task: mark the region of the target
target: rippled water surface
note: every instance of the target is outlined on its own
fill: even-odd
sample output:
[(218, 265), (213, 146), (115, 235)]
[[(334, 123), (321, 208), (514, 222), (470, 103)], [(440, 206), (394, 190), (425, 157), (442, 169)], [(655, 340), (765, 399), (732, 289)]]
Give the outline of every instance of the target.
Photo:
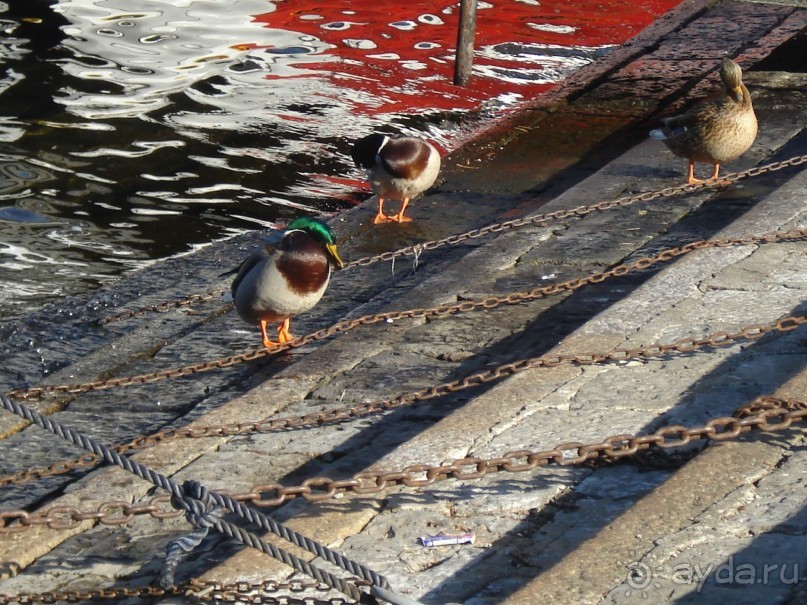
[(517, 106), (636, 33), (681, 0), (653, 0), (649, 2), (538, 0), (480, 2), (474, 74), (468, 89), (451, 85), (458, 10), (454, 2), (436, 0), (380, 3), (367, 0), (333, 0), (323, 3), (306, 0), (65, 0), (51, 3), (29, 0), (0, 6), (0, 318), (19, 316), (61, 296), (93, 289), (127, 271), (245, 231), (270, 226), (298, 215), (339, 212), (366, 197), (362, 176), (349, 162), (350, 139), (376, 129), (424, 134), (447, 151), (477, 125)]

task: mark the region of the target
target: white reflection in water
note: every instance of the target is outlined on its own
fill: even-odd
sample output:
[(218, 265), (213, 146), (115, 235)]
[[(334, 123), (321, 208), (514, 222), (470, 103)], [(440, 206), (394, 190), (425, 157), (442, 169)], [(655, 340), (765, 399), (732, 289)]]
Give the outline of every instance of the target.
[(140, 175), (143, 179), (155, 181), (178, 181), (184, 179), (191, 178), (195, 178), (199, 175), (195, 173), (185, 172), (179, 172), (172, 175), (155, 175), (144, 173)]
[(308, 213), (323, 215), (327, 213), (308, 205), (292, 201), (286, 198), (274, 197), (261, 197), (256, 199), (258, 202), (270, 205), (279, 205), (302, 210)]
[[(25, 130), (20, 121), (0, 117), (0, 142), (10, 143), (20, 139), (25, 134)], [(0, 95), (3, 91), (3, 87), (0, 82)]]
[(130, 211), (134, 214), (138, 215), (157, 216), (180, 215), (183, 213), (181, 211), (167, 210), (148, 208), (134, 208)]
[(185, 146), (184, 141), (170, 141), (148, 142), (133, 142), (131, 146), (141, 148), (141, 151), (130, 151), (121, 149), (99, 148), (91, 151), (81, 152), (70, 152), (73, 156), (89, 158), (97, 157), (112, 156), (129, 158), (142, 157), (164, 148), (176, 148)]
[(39, 125), (51, 128), (64, 129), (73, 129), (95, 131), (114, 131), (116, 130), (114, 126), (110, 124), (95, 122), (88, 122), (72, 123), (56, 122), (44, 120), (38, 120), (35, 122)]
[[(4, 242), (0, 242), (0, 260), (0, 266), (17, 270), (30, 268), (35, 264), (42, 264), (44, 263), (57, 264), (56, 261), (40, 252), (34, 252), (27, 249), (22, 246)], [(9, 256), (12, 260), (4, 258)]]
[(222, 168), (238, 172), (255, 174), (261, 172), (259, 169), (237, 168), (229, 165), (226, 159), (222, 158), (208, 157), (196, 155), (192, 155), (188, 158), (198, 162), (203, 165), (218, 168)]
[[(54, 7), (72, 23), (63, 30), (70, 36), (63, 43), (74, 56), (59, 63), (66, 73), (84, 79), (98, 79), (110, 85), (99, 93), (64, 88), (56, 101), (66, 106), (70, 112), (91, 120), (140, 116), (171, 105), (171, 95), (181, 93), (200, 104), (216, 108), (216, 112), (178, 112), (162, 117), (163, 121), (187, 136), (206, 128), (244, 132), (266, 128), (274, 123), (288, 128), (289, 113), (304, 137), (343, 136), (360, 128), (369, 129), (369, 119), (353, 116), (349, 127), (346, 118), (350, 104), (375, 104), (360, 92), (348, 92), (331, 84), (326, 76), (305, 70), (306, 63), (338, 62), (338, 57), (324, 53), (332, 46), (310, 35), (268, 28), (252, 17), (274, 11), (276, 6), (264, 0), (235, 0), (222, 10), (222, 2), (210, 0), (177, 3), (152, 0), (137, 3), (138, 11), (133, 14), (129, 0), (64, 0)], [(308, 105), (320, 102), (334, 107), (340, 105), (338, 120), (327, 114), (319, 121), (303, 108), (285, 112), (276, 110), (297, 100), (303, 98)], [(116, 155), (135, 153), (101, 148), (87, 154)], [(355, 43), (363, 47), (373, 42), (358, 39)], [(347, 21), (330, 27), (358, 25)], [(270, 159), (283, 159), (275, 152)], [(282, 149), (283, 157), (291, 150)]]
[[(143, 197), (151, 197), (175, 204), (198, 204), (207, 206), (235, 204), (235, 200), (227, 198), (216, 198), (212, 197), (196, 198), (192, 198), (178, 195), (173, 193), (166, 195), (163, 192), (151, 193), (140, 192)], [(174, 212), (166, 212), (166, 214), (178, 214)]]
[(104, 178), (94, 174), (85, 172), (75, 172), (75, 175), (82, 178), (87, 180), (92, 181), (99, 183), (114, 185), (116, 181), (109, 179)]
[[(506, 43), (482, 47), (478, 53), (482, 56), (502, 60), (508, 60), (541, 65), (552, 65), (558, 72), (571, 72), (589, 63), (608, 46), (593, 47), (581, 46), (564, 46), (534, 43), (529, 44), (517, 43)], [(557, 75), (556, 80), (561, 78)]]
[(132, 2), (128, 0), (64, 0), (53, 7), (72, 23), (63, 29), (69, 37), (62, 43), (73, 52), (76, 59), (64, 60), (61, 65), (68, 74), (81, 78), (95, 78), (110, 83), (109, 90), (98, 94), (67, 90), (59, 100), (74, 113), (90, 119), (105, 119), (111, 117), (134, 117), (167, 105), (171, 94), (183, 91), (195, 82), (223, 72), (247, 54), (242, 45), (276, 45), (277, 41), (263, 25), (252, 20), (251, 16), (273, 11), (274, 6), (264, 0), (236, 0), (227, 3), (226, 11), (220, 1), (198, 0), (185, 2), (150, 0), (137, 1), (138, 13), (131, 13)]
[[(333, 9), (329, 2), (312, 9), (327, 15), (304, 15), (300, 17), (315, 35), (269, 28), (262, 16), (277, 9), (266, 0), (59, 0), (51, 7), (67, 20), (58, 58), (47, 58), (50, 70), (64, 73), (48, 91), (65, 110), (28, 122), (13, 117), (0, 119), (0, 141), (28, 143), (12, 166), (0, 166), (10, 185), (0, 185), (0, 194), (17, 203), (45, 196), (54, 198), (54, 213), (40, 211), (44, 216), (60, 216), (69, 226), (46, 236), (43, 228), (20, 236), (14, 225), (0, 234), (27, 249), (44, 250), (43, 260), (28, 262), (45, 266), (35, 275), (14, 255), (0, 249), (0, 267), (21, 273), (21, 282), (57, 273), (54, 264), (74, 281), (96, 284), (125, 267), (141, 267), (194, 245), (194, 237), (209, 239), (243, 232), (242, 226), (272, 226), (274, 218), (299, 212), (322, 214), (315, 206), (334, 209), (356, 201), (345, 192), (359, 190), (361, 181), (344, 152), (344, 143), (355, 135), (395, 121), (397, 114), (429, 113), (461, 97), (452, 93), (440, 97), (435, 107), (422, 97), (450, 70), (453, 43), (431, 39), (455, 17), (455, 3), (377, 16), (379, 23), (365, 23), (376, 13)], [(504, 61), (503, 66), (489, 68), (485, 75), (518, 84), (555, 81), (593, 58), (593, 48), (565, 52), (533, 44), (506, 43), (479, 49), (477, 57)], [(454, 145), (451, 120), (436, 124), (405, 120), (399, 130), (430, 137), (447, 150)], [(149, 232), (149, 225), (183, 225), (187, 239), (166, 242)], [(517, 102), (521, 95), (505, 93), (484, 103), (482, 115)], [(573, 33), (574, 27), (547, 25), (530, 16), (536, 39), (542, 32)], [(0, 40), (0, 53), (26, 53), (8, 35), (7, 41)], [(0, 83), (0, 93), (23, 77), (9, 69)], [(50, 132), (45, 146), (33, 126)], [(78, 214), (87, 229), (71, 230)], [(75, 269), (77, 260), (85, 260), (90, 269)], [(65, 278), (64, 292), (78, 289)], [(279, 14), (270, 16), (275, 23), (286, 22)], [(377, 71), (397, 76), (378, 79)], [(45, 190), (42, 183), (51, 180), (57, 183)], [(490, 3), (480, 2), (479, 9), (491, 9)]]
[[(86, 231), (79, 225), (74, 225), (68, 229), (53, 230), (47, 233), (48, 238), (66, 247), (84, 249), (90, 251), (101, 252), (121, 256), (131, 256), (136, 254), (134, 251), (114, 244), (102, 242), (99, 238), (93, 236), (93, 228)], [(75, 264), (77, 263), (59, 263), (61, 264)], [(79, 263), (83, 265), (86, 263)]]
[(544, 23), (539, 24), (537, 23), (527, 23), (526, 25), (531, 28), (540, 31), (564, 34), (571, 34), (577, 31), (579, 29), (573, 26)]

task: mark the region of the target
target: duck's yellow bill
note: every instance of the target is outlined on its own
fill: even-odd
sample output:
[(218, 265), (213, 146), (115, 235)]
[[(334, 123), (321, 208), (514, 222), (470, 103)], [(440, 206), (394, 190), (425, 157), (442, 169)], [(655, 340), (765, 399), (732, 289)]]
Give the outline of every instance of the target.
[(337, 248), (335, 244), (326, 244), (326, 249), (332, 260), (335, 266), (339, 269), (344, 268), (344, 263), (337, 252)]

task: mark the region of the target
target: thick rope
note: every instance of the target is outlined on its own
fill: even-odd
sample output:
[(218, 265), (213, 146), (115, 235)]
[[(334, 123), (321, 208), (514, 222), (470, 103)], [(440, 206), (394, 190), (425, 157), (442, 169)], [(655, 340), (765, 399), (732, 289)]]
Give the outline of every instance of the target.
[[(193, 531), (170, 542), (167, 547), (165, 558), (158, 582), (162, 588), (168, 590), (175, 585), (175, 570), (183, 559), (202, 543), (209, 533), (210, 528), (215, 526), (224, 516), (225, 509), (216, 505), (207, 488), (195, 481), (190, 480), (183, 483), (183, 490), (186, 496), (201, 502), (205, 507), (206, 512), (200, 516), (188, 510), (185, 515), (186, 520), (194, 527)], [(172, 505), (176, 508), (182, 508), (182, 503), (172, 498)]]
[[(187, 493), (173, 480), (135, 461), (120, 455), (81, 433), (43, 416), (37, 412), (0, 394), (0, 402), (3, 408), (86, 450), (167, 491), (172, 495), (172, 503), (196, 518), (212, 521), (207, 504)], [(286, 527), (263, 514), (246, 506), (226, 495), (210, 493), (215, 503), (234, 512), (244, 519), (257, 525), (371, 583), (385, 589), (389, 588), (389, 581), (379, 574)], [(268, 554), (293, 568), (341, 592), (358, 601), (367, 596), (359, 590), (357, 586), (316, 567), (281, 549), (267, 543), (257, 536), (223, 520), (217, 520), (212, 525), (221, 533)]]

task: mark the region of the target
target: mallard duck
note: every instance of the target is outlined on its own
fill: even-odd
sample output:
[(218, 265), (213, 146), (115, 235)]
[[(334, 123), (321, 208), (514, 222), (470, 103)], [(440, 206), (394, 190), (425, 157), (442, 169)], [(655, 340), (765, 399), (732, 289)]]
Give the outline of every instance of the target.
[(713, 172), (709, 180), (717, 180), (720, 164), (735, 159), (747, 151), (754, 141), (757, 133), (757, 122), (748, 88), (743, 84), (741, 68), (731, 59), (723, 58), (719, 72), (724, 88), (722, 95), (715, 99), (702, 102), (683, 114), (664, 119), (662, 127), (651, 131), (649, 136), (662, 140), (675, 155), (689, 159), (688, 182), (692, 185), (703, 181), (694, 177), (694, 162), (713, 164)]
[[(420, 194), (433, 185), (439, 173), (441, 161), (440, 154), (432, 144), (420, 138), (404, 136), (394, 137), (375, 133), (359, 139), (354, 145), (351, 154), (356, 165), (367, 170), (367, 176), (373, 191), (378, 197), (379, 210), (373, 221), (374, 224), (385, 222), (408, 222), (413, 220), (403, 214), (412, 198)], [(383, 206), (385, 198), (400, 199), (402, 203), (399, 212), (392, 216), (384, 215)]]
[[(289, 327), (291, 318), (314, 307), (322, 297), (329, 282), (332, 264), (337, 268), (342, 269), (344, 264), (338, 254), (331, 230), (325, 223), (308, 217), (302, 217), (294, 220), (288, 225), (278, 246), (266, 245), (246, 258), (240, 266), (231, 287), (235, 307), (240, 317), (248, 323), (259, 325), (264, 346), (281, 344), (293, 340)], [(267, 336), (267, 325), (278, 323), (276, 343)]]

